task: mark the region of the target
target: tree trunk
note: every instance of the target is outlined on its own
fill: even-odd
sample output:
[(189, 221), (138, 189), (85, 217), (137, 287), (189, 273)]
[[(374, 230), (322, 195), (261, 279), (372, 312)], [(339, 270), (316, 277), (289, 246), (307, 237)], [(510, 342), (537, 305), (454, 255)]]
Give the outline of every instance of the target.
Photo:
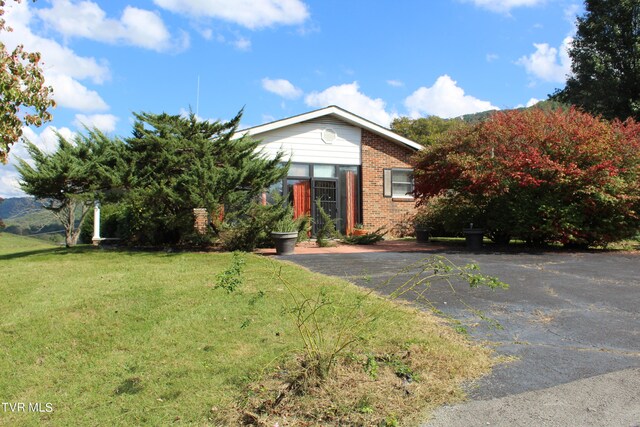
[[(65, 230), (65, 246), (68, 248), (77, 245), (80, 235), (83, 221), (89, 211), (90, 202), (85, 202), (74, 200), (66, 200), (60, 208), (54, 211), (54, 213), (58, 218), (62, 224)], [(75, 212), (79, 203), (81, 207), (81, 213), (77, 228), (75, 224)]]

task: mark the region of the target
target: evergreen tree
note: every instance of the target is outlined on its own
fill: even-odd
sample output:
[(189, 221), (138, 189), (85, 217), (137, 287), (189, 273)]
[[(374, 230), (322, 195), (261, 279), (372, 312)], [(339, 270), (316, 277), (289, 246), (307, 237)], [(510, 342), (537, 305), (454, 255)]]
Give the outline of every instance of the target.
[(103, 197), (105, 193), (118, 186), (118, 171), (122, 169), (121, 157), (118, 153), (121, 146), (119, 141), (111, 139), (98, 130), (88, 130), (87, 135), (77, 134), (71, 143), (58, 133), (58, 148), (53, 154), (46, 153), (27, 140), (27, 150), (34, 162), (34, 167), (22, 158), (16, 168), (21, 176), (20, 187), (27, 193), (41, 200), (44, 208), (52, 211), (65, 229), (65, 243), (67, 247), (76, 245), (79, 237), (82, 224), (95, 200)]
[(572, 73), (564, 89), (556, 91), (553, 96), (556, 100), (575, 105), (588, 112), (609, 119), (617, 118), (624, 120), (629, 117), (640, 120), (640, 0), (586, 0), (586, 14), (578, 19), (577, 34), (569, 51), (572, 61)]
[(171, 244), (188, 242), (193, 236), (193, 208), (205, 208), (214, 215), (223, 206), (226, 212), (246, 209), (249, 202), (272, 184), (286, 176), (286, 169), (279, 166), (282, 160), (280, 155), (273, 159), (265, 159), (257, 150), (259, 142), (247, 137), (233, 139), (242, 115), (241, 110), (230, 122), (199, 121), (193, 113), (186, 117), (176, 115), (143, 113), (137, 114), (132, 137), (126, 140), (126, 157), (131, 170), (126, 178), (128, 192), (124, 201), (127, 206), (130, 236), (132, 242), (143, 244)]

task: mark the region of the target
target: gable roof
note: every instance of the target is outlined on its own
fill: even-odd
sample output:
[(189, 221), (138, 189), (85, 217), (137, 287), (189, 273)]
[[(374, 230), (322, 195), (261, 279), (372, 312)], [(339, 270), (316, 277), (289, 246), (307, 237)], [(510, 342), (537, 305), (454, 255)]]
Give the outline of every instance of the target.
[(415, 150), (421, 150), (423, 146), (413, 141), (399, 135), (388, 129), (336, 106), (332, 105), (327, 107), (298, 115), (257, 126), (239, 131), (233, 137), (238, 138), (248, 134), (254, 136), (267, 132), (321, 117), (328, 116), (333, 116), (353, 125), (367, 130), (388, 140)]

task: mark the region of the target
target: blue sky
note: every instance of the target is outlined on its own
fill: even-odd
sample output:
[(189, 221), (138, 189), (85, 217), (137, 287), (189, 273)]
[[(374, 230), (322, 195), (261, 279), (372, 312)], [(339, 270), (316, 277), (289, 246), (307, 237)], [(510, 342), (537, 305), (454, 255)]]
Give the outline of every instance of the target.
[[(492, 109), (502, 109), (533, 104), (563, 86), (571, 66), (566, 50), (575, 31), (575, 15), (583, 13), (583, 3), (577, 0), (146, 0), (101, 0), (97, 1), (53, 0), (24, 1), (18, 4), (8, 0), (6, 19), (15, 31), (0, 34), (0, 38), (10, 49), (19, 42), (42, 53), (47, 81), (53, 88), (58, 107), (53, 110), (54, 120), (40, 128), (25, 129), (25, 136), (46, 150), (55, 148), (55, 131), (70, 137), (85, 124), (122, 137), (130, 135), (133, 111), (182, 113), (191, 109), (204, 119), (229, 119), (244, 106), (243, 127), (251, 126), (335, 104), (387, 127), (394, 117), (454, 116)], [(12, 162), (27, 155), (19, 143), (12, 151), (9, 165), (0, 166), (0, 197), (21, 196)]]

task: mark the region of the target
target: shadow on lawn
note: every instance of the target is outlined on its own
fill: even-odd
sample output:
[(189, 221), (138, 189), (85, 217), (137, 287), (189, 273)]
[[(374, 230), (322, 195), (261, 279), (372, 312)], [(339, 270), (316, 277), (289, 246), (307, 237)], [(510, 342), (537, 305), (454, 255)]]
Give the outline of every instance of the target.
[(71, 248), (61, 247), (56, 247), (43, 249), (18, 251), (10, 253), (0, 254), (0, 260), (10, 260), (24, 258), (32, 256), (45, 255), (54, 255), (63, 256), (90, 253), (103, 252), (111, 252), (121, 254), (134, 256), (149, 255), (155, 255), (174, 256), (187, 251), (168, 248), (140, 248), (114, 247), (102, 248), (89, 245), (79, 245)]

